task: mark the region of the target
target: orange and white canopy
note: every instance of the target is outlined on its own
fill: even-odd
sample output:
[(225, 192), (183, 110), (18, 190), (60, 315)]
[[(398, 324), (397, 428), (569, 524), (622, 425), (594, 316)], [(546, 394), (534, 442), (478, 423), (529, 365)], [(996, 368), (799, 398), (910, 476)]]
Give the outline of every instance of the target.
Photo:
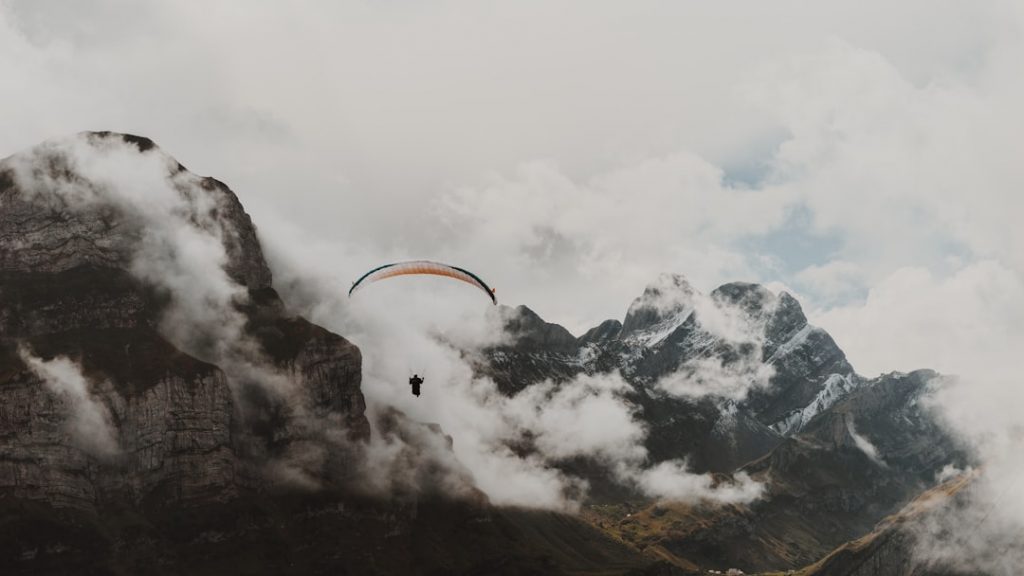
[(356, 290), (364, 285), (396, 276), (407, 275), (431, 275), (444, 276), (465, 282), (475, 286), (484, 291), (491, 299), (493, 303), (497, 304), (494, 289), (490, 288), (481, 278), (465, 269), (450, 265), (426, 260), (417, 260), (383, 265), (371, 270), (355, 281), (349, 291), (349, 297)]

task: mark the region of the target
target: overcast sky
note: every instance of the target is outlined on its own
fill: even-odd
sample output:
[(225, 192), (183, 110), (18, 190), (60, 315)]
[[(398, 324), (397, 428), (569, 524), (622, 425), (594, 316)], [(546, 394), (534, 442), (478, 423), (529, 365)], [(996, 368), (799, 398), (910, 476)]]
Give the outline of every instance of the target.
[[(730, 280), (758, 281), (796, 294), (813, 321), (830, 332), (862, 375), (927, 367), (964, 376), (936, 399), (942, 416), (976, 449), (986, 471), (975, 496), (984, 524), (949, 518), (950, 527), (975, 527), (955, 546), (940, 538), (939, 547), (975, 568), (985, 561), (1005, 562), (992, 573), (1016, 574), (1024, 551), (992, 550), (992, 543), (1022, 527), (1024, 501), (1020, 489), (1024, 394), (1018, 357), (1024, 346), (1024, 148), (1024, 4), (1018, 0), (670, 1), (247, 1), (0, 0), (0, 156), (80, 130), (113, 130), (149, 136), (194, 172), (228, 182), (252, 214), (279, 279), (297, 270), (328, 287), (320, 317), (364, 348), (364, 386), (371, 406), (395, 403), (417, 418), (438, 421), (459, 439), (460, 456), (496, 501), (533, 501), (559, 484), (539, 470), (491, 449), (528, 400), (478, 395), (465, 365), (427, 331), (432, 313), (481, 315), (464, 302), (488, 300), (472, 289), (442, 281), (409, 283), (405, 306), (389, 306), (386, 292), (357, 309), (341, 295), (366, 268), (391, 259), (430, 258), (464, 265), (490, 281), (504, 304), (524, 304), (578, 333), (608, 317), (622, 317), (631, 299), (662, 272), (681, 272), (703, 292)], [(531, 426), (553, 438), (588, 438), (594, 430), (602, 448), (633, 450), (638, 432), (631, 425), (606, 426), (615, 382), (584, 380), (564, 389)], [(447, 394), (412, 402), (401, 384), (412, 365), (430, 366), (432, 381), (448, 382)], [(675, 470), (634, 470), (653, 488), (687, 478), (688, 494), (707, 492), (706, 478)], [(596, 418), (562, 417), (567, 406), (586, 410)]]
[[(608, 317), (621, 317), (632, 298), (661, 271), (681, 272), (705, 292), (729, 280), (761, 281), (796, 293), (814, 320), (833, 333), (856, 367), (867, 374), (926, 366), (954, 372), (969, 372), (1015, 351), (1024, 314), (1024, 236), (1019, 221), (1024, 205), (1020, 136), (1024, 132), (1023, 13), (1020, 2), (904, 1), (644, 2), (180, 2), (0, 0), (0, 156), (41, 141), (84, 129), (107, 129), (148, 135), (193, 171), (227, 181), (252, 214), (272, 252), (297, 254), (346, 288), (364, 269), (383, 260), (422, 257), (462, 263), (496, 286), (501, 302), (526, 305), (578, 332)], [(455, 298), (476, 293), (444, 287)]]

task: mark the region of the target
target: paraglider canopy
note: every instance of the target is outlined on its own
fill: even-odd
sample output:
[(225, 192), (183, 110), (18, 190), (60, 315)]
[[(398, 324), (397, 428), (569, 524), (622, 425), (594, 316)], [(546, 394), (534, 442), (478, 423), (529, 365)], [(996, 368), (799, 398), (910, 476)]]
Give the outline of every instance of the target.
[(495, 290), (491, 288), (479, 277), (475, 274), (462, 268), (442, 263), (424, 260), (416, 260), (383, 265), (371, 270), (359, 278), (352, 286), (349, 291), (349, 296), (364, 285), (388, 278), (404, 275), (434, 275), (452, 278), (473, 285), (482, 290), (490, 297), (493, 303), (497, 304)]

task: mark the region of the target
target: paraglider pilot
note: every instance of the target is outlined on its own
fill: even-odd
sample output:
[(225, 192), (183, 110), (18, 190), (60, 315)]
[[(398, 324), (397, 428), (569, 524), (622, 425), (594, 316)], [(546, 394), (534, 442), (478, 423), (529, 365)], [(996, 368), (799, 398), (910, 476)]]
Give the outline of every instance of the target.
[(412, 394), (418, 397), (420, 396), (420, 386), (425, 381), (416, 374), (415, 373), (411, 379), (410, 377), (409, 383), (412, 388)]

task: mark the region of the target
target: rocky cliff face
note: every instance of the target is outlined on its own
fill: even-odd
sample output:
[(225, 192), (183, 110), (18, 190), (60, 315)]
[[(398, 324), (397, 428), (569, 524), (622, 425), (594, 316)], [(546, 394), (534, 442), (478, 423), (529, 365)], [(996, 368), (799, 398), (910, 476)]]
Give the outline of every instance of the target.
[[(2, 161), (0, 168), (0, 201), (4, 208), (0, 242), (0, 271), (61, 272), (85, 265), (123, 269), (138, 255), (138, 243), (146, 239), (151, 223), (138, 216), (142, 205), (151, 204), (155, 213), (170, 218), (165, 209), (191, 220), (195, 227), (218, 237), (227, 256), (222, 263), (227, 274), (240, 285), (255, 289), (269, 287), (272, 280), (252, 223), (235, 194), (217, 179), (196, 176), (146, 138), (105, 132), (92, 132), (43, 144)], [(127, 178), (100, 169), (118, 165), (127, 169)], [(169, 199), (164, 191), (178, 197)]]
[[(330, 425), (357, 441), (370, 433), (360, 388), (360, 351), (341, 337), (287, 314), (276, 294), (252, 222), (233, 193), (223, 183), (191, 174), (147, 139), (111, 133), (88, 133), (40, 146), (0, 162), (0, 355), (0, 493), (85, 510), (96, 510), (113, 502), (160, 505), (231, 500), (242, 490), (258, 490), (275, 482), (272, 470), (297, 466), (305, 482), (327, 481), (347, 464), (323, 458), (292, 465), (290, 461), (323, 441)], [(219, 326), (185, 325), (190, 306), (199, 306)], [(187, 276), (189, 265), (199, 266), (207, 277)]]

